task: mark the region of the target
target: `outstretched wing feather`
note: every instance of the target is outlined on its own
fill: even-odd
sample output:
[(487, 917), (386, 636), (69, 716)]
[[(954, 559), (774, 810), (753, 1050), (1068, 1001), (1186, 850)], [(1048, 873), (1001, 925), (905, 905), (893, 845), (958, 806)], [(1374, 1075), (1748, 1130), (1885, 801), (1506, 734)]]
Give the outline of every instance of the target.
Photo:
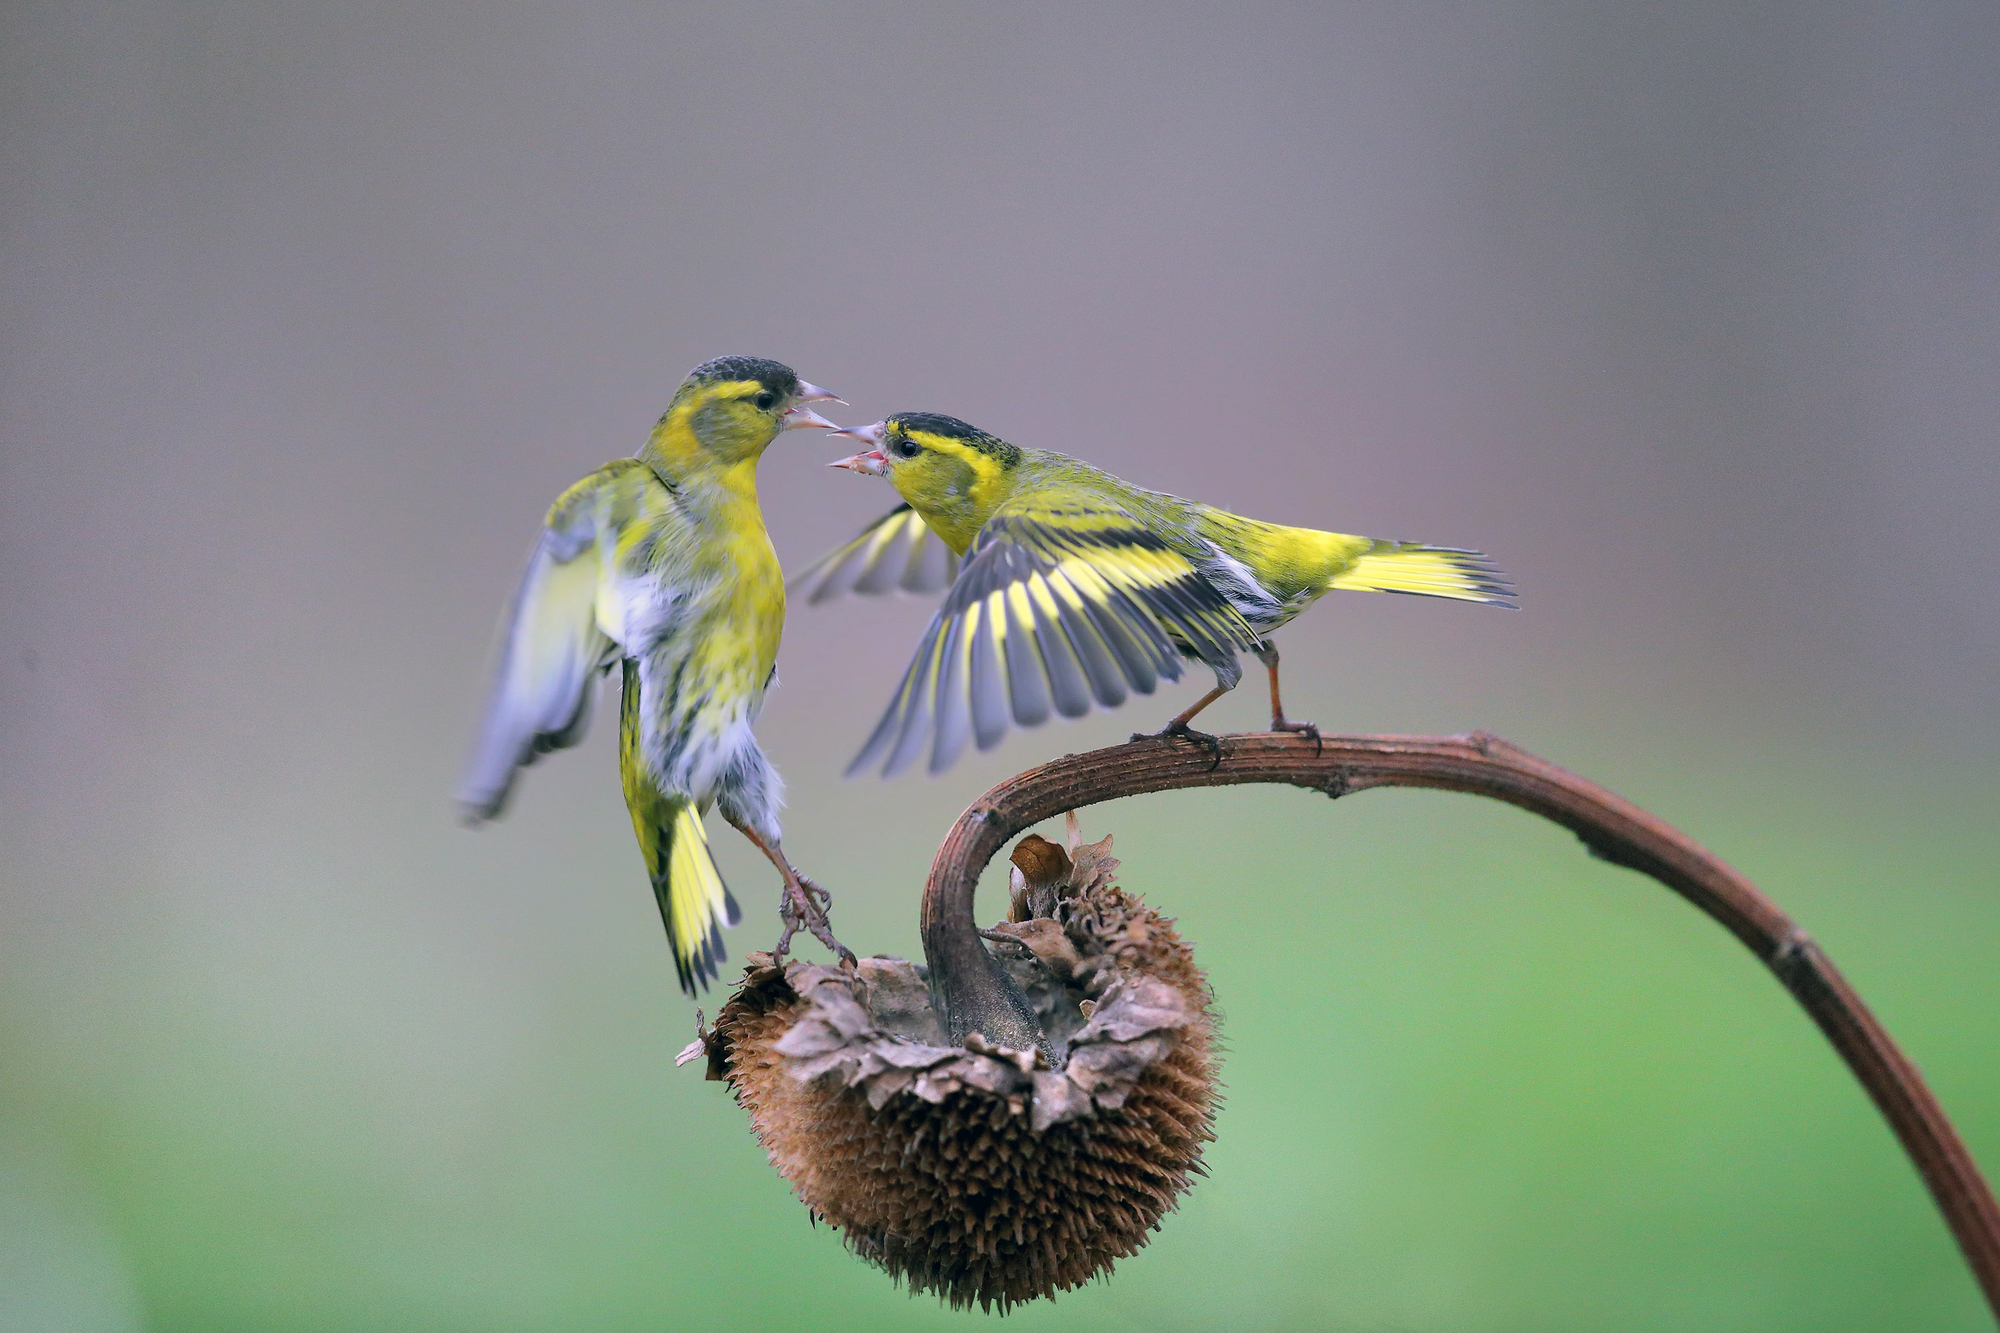
[(1047, 720), (1051, 707), (1051, 694), (1045, 656), (1039, 643), (1040, 633), (1025, 581), (1017, 581), (996, 596), (1004, 596), (1008, 606), (1007, 627), (1003, 645), (1012, 716), (1021, 726), (1035, 726)]
[(996, 637), (1005, 632), (1004, 604), (997, 607), (991, 595), (967, 610), (970, 647), (967, 664), (967, 691), (971, 705), (974, 740), (979, 749), (984, 750), (995, 744), (1005, 732), (1008, 718), (1007, 690), (1003, 663), (997, 655)]
[(962, 686), (966, 673), (961, 646), (966, 637), (966, 621), (959, 617), (947, 623), (942, 629), (943, 639), (935, 678), (933, 743), (930, 765), (932, 771), (940, 771), (956, 759), (971, 733), (971, 712), (968, 697)]
[(925, 634), (884, 715), (848, 772), (878, 763), (891, 775), (913, 760), (930, 732), (932, 772), (949, 766), (970, 738), (983, 751), (999, 741), (1009, 725), (1035, 726), (1054, 713), (1073, 718), (1088, 710), (1091, 700), (1115, 708), (1131, 693), (1151, 694), (1161, 679), (1179, 679), (1184, 649), (1220, 667), (1257, 642), (1254, 631), (1193, 564), (1126, 512), (1107, 503), (1052, 506), (1016, 502), (990, 519)]
[(917, 593), (934, 592), (949, 586), (957, 570), (958, 559), (908, 504), (903, 504), (873, 522), (854, 538), (827, 553), (790, 581), (793, 588), (803, 588), (808, 605), (816, 605), (849, 592), (873, 596), (894, 589)]
[(1060, 621), (1060, 611), (1048, 589), (1046, 577), (1038, 573), (1030, 582), (1029, 589), (1034, 611), (1035, 638), (1047, 670), (1050, 693), (1055, 711), (1065, 718), (1079, 717), (1089, 710), (1092, 689), (1076, 651)]
[(456, 796), (469, 820), (495, 818), (505, 806), (518, 770), (547, 752), (577, 744), (586, 729), (593, 686), (597, 672), (609, 662), (614, 646), (595, 618), (602, 557), (585, 515), (572, 512), (569, 526), (551, 525), (541, 534), (504, 623), (492, 689), (474, 749)]

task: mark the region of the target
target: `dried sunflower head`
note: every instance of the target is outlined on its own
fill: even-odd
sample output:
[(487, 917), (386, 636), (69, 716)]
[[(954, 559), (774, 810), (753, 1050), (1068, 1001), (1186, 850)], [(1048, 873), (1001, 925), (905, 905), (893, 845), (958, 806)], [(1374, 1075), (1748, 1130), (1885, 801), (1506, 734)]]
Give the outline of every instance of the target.
[(999, 924), (986, 937), (1068, 1057), (1057, 1070), (1035, 1051), (998, 1048), (975, 1034), (962, 1046), (948, 1045), (921, 965), (884, 956), (863, 960), (857, 973), (793, 962), (781, 969), (758, 953), (706, 1041), (711, 1077), (727, 1079), (774, 1163), (813, 1213), (842, 1231), (849, 1247), (918, 1291), (935, 1291), (954, 1306), (1000, 1307), (1074, 1288), (1139, 1249), (1201, 1168), (1218, 1095), (1214, 1016), (1208, 984), (1171, 922), (1113, 883), (1109, 839), (1081, 846), (1072, 822), (1068, 851), (1039, 839), (1027, 858), (1030, 892), (1014, 896), (1049, 913)]

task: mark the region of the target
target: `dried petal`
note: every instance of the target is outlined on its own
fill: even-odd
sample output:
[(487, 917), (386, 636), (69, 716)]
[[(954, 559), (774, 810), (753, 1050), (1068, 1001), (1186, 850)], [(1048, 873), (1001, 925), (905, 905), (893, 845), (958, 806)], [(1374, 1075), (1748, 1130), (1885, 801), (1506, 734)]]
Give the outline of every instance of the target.
[[(1076, 1287), (1140, 1248), (1198, 1173), (1218, 1097), (1211, 990), (1171, 923), (1114, 884), (1110, 838), (1084, 845), (1071, 819), (1059, 877), (1031, 896), (1041, 913), (995, 930), (1027, 946), (1034, 958), (1007, 963), (1052, 1035), (1060, 1025), (1071, 1052), (1063, 1069), (1037, 1068), (1036, 1052), (1004, 1048), (975, 1034), (963, 1047), (945, 1046), (921, 968), (898, 959), (864, 959), (857, 973), (795, 963), (779, 973), (759, 954), (719, 1019), (708, 1046), (778, 1169), (816, 1216), (841, 1229), (850, 1248), (918, 1290), (936, 1291), (951, 1304), (1001, 1308)], [(1043, 869), (1059, 863), (1037, 850)]]

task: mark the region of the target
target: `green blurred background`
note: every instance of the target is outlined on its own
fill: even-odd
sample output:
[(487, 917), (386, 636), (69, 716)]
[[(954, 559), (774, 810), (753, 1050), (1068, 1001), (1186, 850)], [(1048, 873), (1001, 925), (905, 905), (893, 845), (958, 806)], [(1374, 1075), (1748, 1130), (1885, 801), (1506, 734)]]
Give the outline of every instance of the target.
[[(0, 428), (0, 1326), (10, 1330), (930, 1329), (982, 1321), (895, 1290), (790, 1201), (722, 1089), (670, 1060), (692, 1034), (619, 801), (608, 733), (534, 770), (502, 825), (471, 835), (449, 809), (492, 628), (548, 499), (591, 466), (635, 449), (687, 367), (723, 351), (777, 356), (850, 398), (849, 422), (932, 408), (1262, 517), (1489, 549), (1524, 591), (1516, 614), (1401, 598), (1334, 597), (1283, 636), (1292, 709), (1340, 731), (1493, 729), (1646, 805), (1730, 859), (1818, 937), (1914, 1058), (1987, 1167), (2000, 1167), (2000, 579), (2000, 11), (1989, 3), (1171, 7), (298, 5), (10, 3), (0, 15)], [(1116, 833), (1128, 883), (1180, 918), (1214, 979), (1230, 1051), (1212, 1175), (1110, 1281), (1014, 1315), (1015, 1327), (1406, 1330), (1988, 1328), (1946, 1229), (1879, 1119), (1807, 1021), (1731, 938), (1657, 887), (1514, 811), (1439, 794), (1234, 791), (1162, 796), (1089, 813), (1086, 831)], [(908, 601), (797, 610), (761, 732), (792, 785), (787, 846), (838, 894), (841, 934), (868, 951), (914, 952), (916, 895), (936, 840), (974, 794), (1019, 767), (1158, 723), (1202, 682), (1085, 722), (1020, 735), (938, 780), (840, 782), (929, 609)], [(765, 510), (794, 567), (887, 506), (884, 488), (822, 467), (835, 450), (792, 434), (765, 461)], [(768, 945), (776, 885), (727, 835), (724, 866), (751, 912), (732, 950)], [(1209, 715), (1231, 729), (1259, 723), (1254, 688)]]

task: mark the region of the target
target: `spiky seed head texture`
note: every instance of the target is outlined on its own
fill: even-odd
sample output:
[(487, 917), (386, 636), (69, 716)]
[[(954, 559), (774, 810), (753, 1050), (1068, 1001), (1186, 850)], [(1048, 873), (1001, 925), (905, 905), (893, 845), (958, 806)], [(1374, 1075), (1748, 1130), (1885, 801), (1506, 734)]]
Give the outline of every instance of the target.
[(1075, 850), (1056, 916), (998, 927), (1019, 943), (1000, 951), (1051, 1029), (1067, 1030), (1071, 1055), (1061, 1071), (1036, 1067), (1034, 1053), (993, 1048), (975, 1035), (964, 1048), (946, 1045), (919, 968), (899, 959), (865, 959), (857, 976), (795, 962), (781, 972), (760, 954), (708, 1040), (711, 1077), (727, 1078), (776, 1167), (815, 1215), (841, 1230), (850, 1249), (919, 1291), (932, 1291), (955, 1307), (1000, 1308), (1075, 1288), (1141, 1248), (1198, 1173), (1220, 1095), (1209, 984), (1170, 922), (1112, 883), (1108, 840)]

